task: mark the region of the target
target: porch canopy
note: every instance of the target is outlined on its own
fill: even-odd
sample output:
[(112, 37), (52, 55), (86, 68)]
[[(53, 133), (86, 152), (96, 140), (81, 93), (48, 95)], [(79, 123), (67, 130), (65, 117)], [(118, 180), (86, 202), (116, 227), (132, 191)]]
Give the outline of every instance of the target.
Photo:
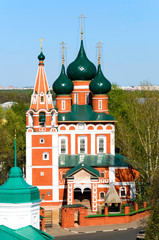
[(120, 198), (117, 193), (113, 184), (111, 184), (109, 189), (105, 197), (105, 203), (109, 204), (116, 203), (121, 203), (122, 202)]

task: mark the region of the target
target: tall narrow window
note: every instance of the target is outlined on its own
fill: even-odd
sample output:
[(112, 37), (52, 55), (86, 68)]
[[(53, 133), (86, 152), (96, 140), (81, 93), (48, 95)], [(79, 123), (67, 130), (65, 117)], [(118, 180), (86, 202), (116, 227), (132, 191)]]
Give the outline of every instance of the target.
[(62, 154), (67, 154), (68, 152), (68, 140), (66, 136), (60, 136), (59, 141), (59, 153)]
[(61, 153), (66, 153), (66, 139), (61, 139)]
[(102, 100), (99, 100), (98, 103), (98, 109), (102, 109)]
[(78, 104), (78, 93), (76, 93), (75, 92), (74, 97), (75, 104)]
[(85, 137), (79, 137), (78, 144), (78, 153), (80, 154), (87, 153), (87, 138)]
[(45, 112), (40, 112), (39, 115), (39, 125), (42, 127), (46, 126), (45, 125)]
[(65, 102), (66, 101), (62, 100), (62, 110), (65, 110)]
[(41, 103), (44, 103), (44, 96), (41, 96), (40, 101), (41, 99)]
[(97, 153), (106, 153), (106, 137), (104, 136), (98, 136), (97, 139)]
[(89, 104), (89, 93), (86, 93), (86, 104)]

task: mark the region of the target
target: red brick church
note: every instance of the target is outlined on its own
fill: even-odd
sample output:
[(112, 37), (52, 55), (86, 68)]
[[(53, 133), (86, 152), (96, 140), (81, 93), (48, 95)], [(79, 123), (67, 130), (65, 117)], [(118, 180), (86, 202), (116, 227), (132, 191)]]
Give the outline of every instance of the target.
[(105, 77), (102, 71), (100, 59), (100, 47), (99, 45), (98, 64), (97, 70), (93, 63), (88, 59), (84, 48), (83, 39), (83, 30), (81, 30), (81, 42), (79, 52), (77, 58), (71, 63), (65, 72), (64, 53), (62, 64), (61, 72), (59, 76), (53, 84), (53, 90), (56, 94), (56, 106), (54, 107), (52, 97), (45, 74), (44, 63), (45, 56), (42, 51), (38, 57), (39, 61), (38, 71), (34, 89), (31, 99), (30, 107), (26, 114), (26, 180), (29, 184), (38, 186), (43, 205), (59, 205), (80, 203), (90, 207), (93, 212), (97, 212), (100, 205), (104, 203), (106, 198), (109, 193), (110, 186), (113, 186), (121, 201), (130, 201), (134, 199), (136, 190), (134, 179), (137, 173), (127, 162), (124, 156), (115, 153), (115, 120), (113, 116), (109, 115), (108, 108), (108, 94), (111, 89), (111, 84)]

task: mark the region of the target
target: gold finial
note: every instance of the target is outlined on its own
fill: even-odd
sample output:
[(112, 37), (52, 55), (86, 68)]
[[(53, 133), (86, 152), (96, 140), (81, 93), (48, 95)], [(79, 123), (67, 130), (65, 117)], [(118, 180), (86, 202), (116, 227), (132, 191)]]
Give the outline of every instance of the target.
[(41, 40), (41, 53), (42, 51), (43, 46), (42, 43), (44, 41), (41, 37), (40, 42)]
[(84, 15), (82, 13), (81, 16), (78, 18), (81, 18), (81, 40), (83, 40), (83, 19), (87, 17), (82, 16)]
[(65, 45), (67, 44), (65, 42), (61, 42), (60, 45), (62, 45), (62, 65), (65, 65), (65, 63), (64, 50), (66, 49)]
[(103, 43), (99, 41), (97, 44), (98, 52), (98, 65), (102, 62), (100, 61), (101, 59), (101, 51), (102, 45)]
[(15, 131), (14, 137), (16, 140), (16, 128)]

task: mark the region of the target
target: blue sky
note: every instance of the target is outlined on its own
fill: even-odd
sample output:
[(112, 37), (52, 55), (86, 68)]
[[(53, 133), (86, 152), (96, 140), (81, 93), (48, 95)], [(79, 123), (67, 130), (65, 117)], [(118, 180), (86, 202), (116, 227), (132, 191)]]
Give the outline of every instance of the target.
[(44, 39), (43, 46), (43, 50), (45, 57), (45, 68), (48, 81), (51, 86), (58, 76), (61, 68), (61, 51), (59, 43), (63, 41), (67, 43), (66, 60), (66, 66), (75, 59), (79, 49), (80, 41), (80, 22), (78, 17), (82, 13), (86, 18), (84, 25), (84, 40), (85, 48), (88, 58), (97, 65), (97, 55), (96, 44), (99, 40), (103, 43), (102, 56), (102, 67), (104, 74), (111, 82), (116, 83), (120, 86), (137, 85), (144, 81), (148, 81), (159, 86), (159, 0), (79, 0), (61, 0), (57, 1), (53, 0), (22, 0), (8, 0), (6, 1), (0, 0), (0, 7), (0, 86), (7, 86), (12, 85), (16, 87), (34, 86), (38, 65), (38, 61), (37, 57), (40, 52), (40, 38)]

